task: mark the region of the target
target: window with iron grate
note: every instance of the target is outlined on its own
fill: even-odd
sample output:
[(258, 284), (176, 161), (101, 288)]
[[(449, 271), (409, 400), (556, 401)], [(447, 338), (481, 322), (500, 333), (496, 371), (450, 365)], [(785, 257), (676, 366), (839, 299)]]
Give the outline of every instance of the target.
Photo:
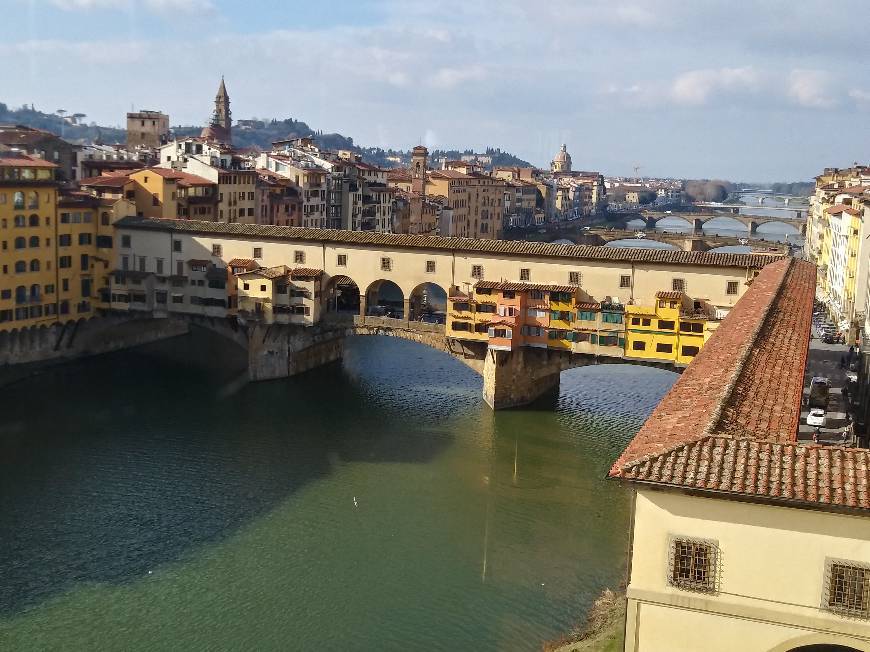
[(672, 586), (685, 590), (712, 593), (716, 591), (718, 586), (719, 550), (717, 542), (709, 540), (681, 537), (671, 537), (669, 553), (668, 583)]
[(826, 563), (823, 601), (822, 608), (848, 617), (863, 618), (870, 618), (870, 566), (860, 563), (851, 561), (828, 559)]

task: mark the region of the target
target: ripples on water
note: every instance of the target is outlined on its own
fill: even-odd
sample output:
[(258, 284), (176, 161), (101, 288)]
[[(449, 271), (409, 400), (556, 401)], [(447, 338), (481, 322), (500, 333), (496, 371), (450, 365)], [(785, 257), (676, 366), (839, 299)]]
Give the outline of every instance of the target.
[(228, 351), (203, 335), (63, 367), (7, 388), (0, 442), (0, 649), (467, 649), (529, 650), (568, 630), (603, 587), (620, 583), (625, 563), (628, 500), (623, 488), (603, 479), (610, 464), (676, 376), (644, 367), (602, 366), (565, 372), (556, 411), (541, 407), (493, 413), (480, 401), (481, 378), (448, 356), (411, 343), (381, 337), (350, 340), (344, 361), (293, 379), (241, 386), (234, 382), (239, 370), (214, 366)]

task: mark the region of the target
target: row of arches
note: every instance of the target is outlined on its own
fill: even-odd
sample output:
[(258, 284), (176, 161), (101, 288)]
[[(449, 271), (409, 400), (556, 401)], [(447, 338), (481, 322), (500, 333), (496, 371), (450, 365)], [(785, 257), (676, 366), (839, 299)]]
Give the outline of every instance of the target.
[(21, 236), (15, 238), (13, 243), (14, 249), (19, 250), (27, 248), (36, 248), (40, 247), (40, 237), (33, 235), (29, 239)]
[(39, 208), (39, 199), (37, 191), (30, 191), (25, 194), (23, 191), (18, 191), (13, 194), (13, 205), (14, 209), (22, 209), (26, 208), (31, 209)]
[[(627, 227), (644, 229), (649, 226), (662, 229), (677, 228), (691, 231), (694, 227), (694, 219), (702, 221), (702, 230), (713, 230), (718, 229), (728, 231), (745, 231), (750, 221), (758, 222), (758, 231), (780, 234), (791, 233), (796, 235), (800, 233), (800, 223), (793, 220), (773, 218), (766, 218), (762, 216), (757, 216), (751, 219), (747, 217), (740, 219), (725, 215), (703, 218), (695, 218), (691, 214), (687, 216), (671, 215), (656, 218), (638, 219), (628, 220)], [(770, 230), (766, 225), (777, 225)]]
[[(16, 261), (14, 265), (14, 273), (38, 272), (41, 271), (41, 262), (37, 259), (31, 259), (29, 263), (25, 260)], [(50, 263), (47, 263), (47, 269), (50, 269)]]
[[(36, 227), (40, 226), (40, 218), (37, 214), (32, 214), (28, 217), (24, 215), (16, 215), (13, 219), (13, 226), (18, 228), (25, 227)], [(0, 223), (0, 227), (4, 228), (8, 228), (8, 221), (4, 218)], [(45, 225), (50, 227), (50, 217), (45, 217)]]
[(407, 294), (394, 282), (386, 279), (378, 279), (370, 283), (363, 289), (349, 276), (333, 276), (325, 287), (326, 307), (328, 312), (335, 312), (403, 319), (414, 321), (426, 320), (443, 323), (447, 305), (447, 290), (435, 283), (421, 283)]

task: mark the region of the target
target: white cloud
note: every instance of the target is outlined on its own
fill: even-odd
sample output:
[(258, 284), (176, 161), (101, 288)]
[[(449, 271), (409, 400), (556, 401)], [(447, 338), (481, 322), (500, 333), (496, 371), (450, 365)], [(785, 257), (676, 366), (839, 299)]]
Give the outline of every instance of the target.
[(870, 107), (870, 91), (866, 91), (861, 89), (851, 89), (848, 93), (849, 97), (853, 100), (860, 105)]
[(467, 82), (484, 80), (486, 76), (486, 72), (483, 66), (479, 65), (470, 65), (463, 67), (443, 67), (437, 70), (429, 79), (429, 83), (436, 88), (447, 90)]
[(791, 71), (788, 82), (788, 96), (796, 103), (801, 106), (811, 108), (830, 108), (836, 106), (838, 102), (831, 89), (831, 77), (822, 71), (805, 69), (796, 69)]
[(737, 68), (726, 68), (693, 70), (679, 75), (671, 85), (670, 94), (671, 100), (677, 104), (693, 106), (701, 106), (706, 104), (715, 96), (739, 93), (755, 92), (761, 88), (762, 75), (751, 66)]
[(142, 8), (154, 13), (166, 14), (177, 13), (190, 14), (202, 12), (211, 12), (216, 10), (212, 0), (50, 0), (52, 5), (66, 11), (91, 11), (102, 10), (125, 11)]

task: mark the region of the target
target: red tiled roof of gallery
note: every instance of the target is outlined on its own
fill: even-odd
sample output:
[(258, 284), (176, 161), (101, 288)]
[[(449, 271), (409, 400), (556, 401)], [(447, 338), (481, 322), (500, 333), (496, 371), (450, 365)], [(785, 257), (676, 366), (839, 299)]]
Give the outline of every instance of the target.
[(865, 449), (824, 447), (796, 442), (815, 287), (815, 266), (803, 261), (785, 259), (766, 266), (659, 405), (610, 470), (610, 476), (634, 482), (743, 496), (808, 506), (870, 510), (870, 453)]

